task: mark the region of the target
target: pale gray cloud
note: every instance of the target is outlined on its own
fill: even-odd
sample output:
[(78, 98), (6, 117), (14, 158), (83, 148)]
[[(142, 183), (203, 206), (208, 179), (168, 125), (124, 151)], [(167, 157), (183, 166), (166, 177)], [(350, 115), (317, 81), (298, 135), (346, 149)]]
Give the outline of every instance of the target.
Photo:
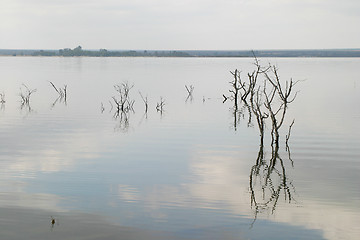
[(122, 0), (118, 1), (114, 0), (97, 1), (93, 0), (56, 0), (52, 1), (40, 0), (1, 0), (0, 17), (0, 48), (53, 48), (74, 47), (80, 44), (85, 48), (134, 49), (219, 49), (310, 48), (350, 48), (359, 47), (360, 33), (356, 28), (360, 21), (360, 2), (353, 0), (338, 1), (312, 0), (293, 0), (289, 1), (281, 0), (186, 0), (182, 1), (168, 0)]

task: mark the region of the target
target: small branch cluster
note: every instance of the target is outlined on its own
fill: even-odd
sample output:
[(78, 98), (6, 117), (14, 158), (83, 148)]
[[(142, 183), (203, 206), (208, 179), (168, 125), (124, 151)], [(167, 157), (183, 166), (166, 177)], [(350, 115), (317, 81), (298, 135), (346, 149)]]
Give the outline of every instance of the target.
[(26, 105), (30, 105), (30, 98), (33, 93), (37, 91), (37, 89), (30, 89), (24, 84), (21, 85), (25, 87), (25, 91), (24, 93), (20, 87), (20, 91), (21, 91), (19, 95), (20, 95), (22, 103), (22, 106)]
[(161, 96), (160, 98), (160, 102), (158, 102), (156, 106), (156, 110), (161, 113), (163, 113), (163, 108), (165, 105), (165, 101)]
[[(114, 85), (114, 88), (118, 95), (112, 97), (113, 101), (115, 104), (115, 110), (114, 117), (115, 119), (119, 119), (119, 123), (116, 129), (125, 132), (127, 131), (130, 125), (129, 123), (130, 113), (135, 111), (133, 107), (135, 102), (135, 100), (130, 99), (130, 91), (133, 87), (133, 85), (131, 85), (127, 82), (125, 82), (119, 85)], [(109, 101), (111, 106), (111, 110), (109, 111), (112, 111), (113, 107), (113, 105), (111, 101)], [(102, 103), (101, 108), (102, 113), (105, 109)]]
[(66, 102), (67, 94), (67, 85), (63, 85), (65, 86), (62, 88), (57, 88), (50, 80), (50, 83), (55, 90), (59, 95), (59, 98), (64, 99), (65, 99)]
[(49, 82), (54, 89), (58, 94), (59, 95), (53, 103), (52, 106), (53, 107), (59, 102), (64, 102), (66, 106), (67, 102), (67, 85), (63, 85), (65, 86), (62, 88), (54, 86), (56, 85), (50, 81), (51, 82)]
[[(229, 98), (235, 101), (234, 106), (234, 111), (238, 111), (238, 101), (242, 102), (246, 105), (250, 105), (251, 112), (250, 115), (254, 113), (260, 133), (260, 144), (263, 144), (263, 140), (266, 123), (266, 119), (270, 118), (272, 128), (271, 132), (272, 138), (272, 143), (278, 143), (279, 139), (279, 130), (283, 124), (290, 103), (294, 101), (298, 93), (293, 93), (293, 87), (297, 84), (292, 79), (285, 82), (285, 85), (282, 84), (276, 66), (269, 65), (264, 68), (255, 56), (255, 70), (252, 72), (247, 74), (248, 78), (248, 82), (242, 81), (240, 74), (241, 72), (236, 69), (232, 74), (235, 79), (231, 82), (232, 88), (229, 92), (233, 94)], [(260, 76), (262, 80), (260, 85)], [(225, 100), (227, 99), (224, 95)]]
[(148, 111), (148, 97), (147, 96), (145, 97), (144, 98), (142, 94), (139, 90), (139, 93), (145, 105), (145, 115)]
[(5, 99), (5, 93), (3, 92), (4, 93), (0, 93), (0, 103), (3, 104), (6, 102)]
[(191, 102), (193, 99), (193, 92), (194, 88), (193, 85), (187, 86), (186, 84), (185, 87), (188, 94), (187, 99), (186, 97), (186, 102), (190, 99)]
[(124, 113), (128, 113), (130, 111), (134, 111), (133, 106), (135, 102), (135, 100), (131, 100), (129, 96), (130, 91), (133, 87), (133, 85), (130, 86), (127, 82), (126, 82), (119, 85), (115, 85), (114, 87), (117, 92), (118, 92), (118, 96), (117, 97), (113, 96), (112, 98), (116, 106), (117, 110), (117, 114), (121, 113), (120, 112)]

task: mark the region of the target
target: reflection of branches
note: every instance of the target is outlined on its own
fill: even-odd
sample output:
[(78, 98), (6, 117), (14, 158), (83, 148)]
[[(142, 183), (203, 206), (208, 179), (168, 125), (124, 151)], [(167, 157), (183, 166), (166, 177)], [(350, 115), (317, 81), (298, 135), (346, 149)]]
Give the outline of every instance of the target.
[(64, 103), (66, 107), (67, 103), (66, 99), (62, 98), (59, 96), (59, 98), (58, 96), (52, 104), (51, 103), (51, 108), (54, 108), (55, 107), (57, 103)]
[[(261, 144), (255, 165), (251, 168), (249, 184), (251, 199), (251, 207), (254, 208), (254, 220), (252, 224), (253, 225), (257, 218), (258, 213), (260, 213), (266, 210), (270, 209), (273, 214), (275, 210), (279, 199), (283, 193), (284, 199), (289, 203), (294, 200), (293, 193), (295, 193), (295, 188), (291, 180), (289, 180), (286, 174), (286, 168), (284, 162), (279, 153), (279, 144), (273, 144), (272, 146), (271, 158), (267, 161), (264, 155), (264, 148)], [(290, 158), (290, 151), (289, 156)]]
[[(293, 88), (296, 83), (291, 80), (282, 84), (276, 67), (271, 65), (263, 67), (255, 56), (255, 70), (247, 74), (247, 82), (243, 81), (238, 70), (231, 72), (234, 78), (231, 83), (232, 87), (229, 91), (232, 95), (228, 97), (223, 94), (224, 102), (228, 99), (235, 101), (232, 111), (234, 119), (234, 125), (235, 131), (241, 117), (244, 117), (244, 109), (248, 109), (249, 117), (248, 126), (251, 126), (252, 115), (254, 115), (256, 120), (260, 135), (260, 147), (255, 165), (251, 168), (249, 181), (251, 200), (251, 205), (255, 210), (255, 215), (253, 224), (256, 220), (258, 213), (268, 209), (273, 213), (275, 210), (280, 196), (283, 194), (286, 201), (291, 202), (293, 199), (293, 193), (295, 189), (291, 181), (287, 178), (285, 164), (279, 153), (279, 131), (283, 124), (290, 103), (295, 100), (297, 93), (293, 94)], [(267, 121), (271, 121), (271, 135), (272, 139), (271, 144), (271, 158), (266, 160), (264, 150), (264, 138)], [(288, 142), (294, 121), (293, 121), (286, 136), (286, 150), (292, 166), (293, 162), (291, 158), (290, 148)], [(238, 109), (238, 100), (244, 104), (240, 111)], [(262, 77), (263, 81), (258, 80)]]
[(20, 106), (20, 110), (22, 111), (25, 110), (25, 116), (26, 116), (34, 111), (31, 106), (30, 104), (26, 104), (22, 103)]
[[(257, 218), (258, 213), (271, 208), (271, 213), (274, 213), (280, 196), (283, 195), (285, 201), (290, 202), (294, 200), (293, 195), (295, 188), (292, 183), (288, 178), (286, 174), (286, 168), (284, 162), (279, 153), (279, 130), (283, 124), (287, 111), (288, 105), (294, 101), (297, 93), (292, 94), (293, 87), (296, 83), (291, 80), (285, 83), (285, 89), (281, 83), (276, 66), (269, 66), (265, 68), (261, 67), (258, 60), (255, 57), (255, 64), (257, 68), (257, 72), (263, 75), (265, 79), (262, 86), (253, 89), (250, 96), (251, 108), (257, 120), (260, 133), (260, 147), (257, 159), (255, 165), (251, 168), (249, 184), (250, 185), (251, 205), (255, 210), (253, 225)], [(263, 141), (265, 125), (265, 120), (269, 117), (272, 127), (271, 134), (272, 138), (271, 145), (271, 158), (266, 160), (264, 154), (264, 145)], [(289, 128), (289, 131), (286, 137), (286, 148), (291, 165), (293, 166), (293, 161), (291, 158), (290, 148), (288, 142), (294, 121), (293, 121)]]
[(130, 114), (129, 112), (115, 112), (114, 117), (114, 119), (118, 120), (118, 124), (116, 125), (115, 129), (122, 132), (127, 132), (129, 128), (130, 124), (129, 120)]
[(234, 104), (234, 107), (232, 108), (231, 109), (233, 117), (233, 126), (235, 131), (236, 131), (238, 126), (240, 123), (241, 119), (245, 119), (246, 116), (247, 120), (247, 126), (250, 127), (252, 126), (252, 114), (250, 106), (245, 102), (243, 102), (243, 103), (239, 109), (238, 110)]

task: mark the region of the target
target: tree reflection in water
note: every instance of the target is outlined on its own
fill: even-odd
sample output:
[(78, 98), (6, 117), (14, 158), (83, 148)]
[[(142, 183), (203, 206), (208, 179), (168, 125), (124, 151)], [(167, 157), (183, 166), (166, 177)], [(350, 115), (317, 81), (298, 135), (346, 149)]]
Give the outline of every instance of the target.
[[(291, 180), (287, 177), (285, 163), (279, 153), (279, 143), (275, 143), (271, 145), (271, 155), (270, 159), (266, 159), (264, 151), (264, 146), (262, 143), (260, 146), (257, 158), (255, 164), (251, 169), (250, 174), (249, 185), (251, 200), (251, 206), (254, 210), (254, 220), (252, 224), (256, 221), (258, 213), (270, 209), (273, 214), (275, 210), (280, 196), (283, 195), (285, 201), (289, 203), (294, 200), (295, 188)], [(291, 158), (289, 159), (293, 168), (293, 164)], [(290, 151), (289, 152), (289, 157), (290, 157)]]
[[(251, 206), (255, 211), (253, 225), (257, 218), (258, 213), (270, 209), (272, 214), (275, 211), (279, 198), (283, 194), (285, 201), (290, 202), (294, 200), (293, 196), (295, 192), (295, 188), (291, 180), (287, 178), (285, 164), (279, 152), (279, 131), (285, 121), (285, 117), (289, 106), (296, 98), (297, 92), (293, 93), (293, 88), (297, 82), (287, 81), (283, 84), (279, 76), (277, 66), (268, 65), (264, 67), (260, 64), (259, 60), (254, 55), (255, 61), (255, 70), (247, 75), (248, 81), (243, 81), (241, 77), (241, 72), (237, 70), (231, 73), (235, 79), (230, 83), (232, 88), (228, 91), (232, 94), (228, 97), (224, 96), (224, 102), (229, 99), (235, 102), (232, 111), (234, 120), (233, 126), (236, 131), (240, 121), (245, 118), (245, 112), (248, 117), (247, 127), (253, 126), (252, 119), (253, 114), (256, 121), (260, 138), (260, 147), (256, 161), (250, 172), (249, 186), (251, 199)], [(266, 125), (267, 121), (271, 123), (271, 155), (270, 159), (266, 159), (264, 148), (264, 140)], [(289, 131), (286, 137), (286, 149), (291, 166), (293, 167), (293, 160), (291, 159), (290, 148), (288, 144), (291, 130), (294, 120), (289, 127)], [(243, 105), (239, 109), (239, 102)]]

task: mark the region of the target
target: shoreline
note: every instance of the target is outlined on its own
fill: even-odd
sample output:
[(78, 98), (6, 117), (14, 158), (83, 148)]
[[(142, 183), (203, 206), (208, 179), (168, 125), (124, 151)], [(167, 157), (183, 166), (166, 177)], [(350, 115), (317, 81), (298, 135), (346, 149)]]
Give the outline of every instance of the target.
[(360, 57), (360, 49), (324, 49), (302, 50), (176, 50), (108, 50), (104, 49), (96, 50), (84, 50), (80, 47), (72, 49), (48, 50), (14, 49), (0, 49), (0, 56), (30, 56), (53, 57), (154, 57), (167, 58), (171, 57), (178, 58), (243, 58), (266, 57), (273, 58), (273, 57), (286, 58), (356, 58)]

